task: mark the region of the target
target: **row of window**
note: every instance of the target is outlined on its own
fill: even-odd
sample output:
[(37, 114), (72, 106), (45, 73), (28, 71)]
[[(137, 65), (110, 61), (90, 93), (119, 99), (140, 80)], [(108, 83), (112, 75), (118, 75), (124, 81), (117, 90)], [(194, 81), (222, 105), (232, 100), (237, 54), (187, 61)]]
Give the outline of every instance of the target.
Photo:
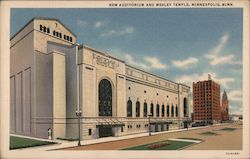
[[(139, 124), (135, 126), (137, 127), (135, 128), (141, 128), (141, 124)], [(127, 128), (129, 129), (133, 128), (132, 125), (128, 125)], [(149, 125), (150, 124), (145, 124), (144, 126), (146, 129)], [(123, 127), (121, 127), (122, 129), (123, 130)], [(124, 131), (122, 131), (122, 132), (123, 132)]]
[[(128, 87), (128, 90), (131, 90), (131, 87)], [(147, 93), (146, 89), (145, 91), (144, 89), (144, 93)], [(156, 93), (157, 97), (159, 94), (160, 93)], [(167, 94), (167, 99), (169, 97)], [(177, 100), (177, 97), (174, 98)]]
[[(47, 26), (40, 25), (40, 31), (47, 32), (45, 33), (50, 33), (50, 28), (46, 27)], [(57, 37), (62, 38), (62, 33), (58, 32), (54, 30), (53, 33), (53, 35)], [(72, 42), (72, 37), (67, 35), (65, 35), (63, 36), (64, 40), (66, 40)]]
[[(150, 114), (154, 117), (159, 117), (160, 115), (160, 106), (158, 103), (156, 106), (156, 114), (154, 114), (154, 105), (152, 102), (150, 105)], [(132, 117), (133, 112), (132, 105), (132, 101), (129, 99), (127, 102), (127, 117)], [(161, 107), (161, 116), (163, 117), (167, 116), (168, 118), (170, 115), (170, 109), (169, 105), (167, 105), (166, 114), (165, 116), (165, 107), (163, 104)], [(171, 112), (171, 117), (174, 117), (174, 113), (176, 118), (177, 116), (178, 118), (178, 107), (176, 104), (175, 109), (173, 104), (172, 103)], [(148, 111), (147, 103), (145, 102), (144, 101), (143, 108), (143, 117), (147, 117), (149, 115), (147, 111)], [(135, 111), (136, 117), (140, 117), (140, 103), (138, 100), (136, 103), (136, 113)]]
[(50, 33), (50, 29), (45, 26), (40, 25), (40, 31), (47, 32), (45, 33)]

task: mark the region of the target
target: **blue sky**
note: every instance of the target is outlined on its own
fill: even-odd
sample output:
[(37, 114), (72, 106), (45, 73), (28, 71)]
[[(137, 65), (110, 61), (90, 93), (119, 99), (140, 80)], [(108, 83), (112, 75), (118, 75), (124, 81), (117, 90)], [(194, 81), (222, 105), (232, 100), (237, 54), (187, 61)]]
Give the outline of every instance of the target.
[(62, 22), (76, 34), (78, 43), (87, 45), (111, 53), (111, 54), (124, 60), (129, 64), (142, 69), (171, 80), (187, 84), (192, 88), (192, 82), (207, 79), (207, 74), (210, 73), (213, 79), (221, 85), (221, 93), (225, 89), (228, 94), (230, 106), (229, 108), (231, 113), (242, 114), (242, 9), (225, 8), (215, 9), (172, 9), (168, 8), (162, 9), (90, 9), (85, 8), (81, 9), (11, 9), (11, 35), (15, 34), (18, 30), (34, 17), (42, 17), (57, 18)]

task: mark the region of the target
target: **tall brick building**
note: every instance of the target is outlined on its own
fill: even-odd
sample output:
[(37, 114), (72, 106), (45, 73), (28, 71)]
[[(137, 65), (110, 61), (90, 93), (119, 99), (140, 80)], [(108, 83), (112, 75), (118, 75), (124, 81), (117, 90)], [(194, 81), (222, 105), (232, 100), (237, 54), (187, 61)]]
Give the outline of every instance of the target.
[(194, 121), (197, 122), (212, 123), (216, 123), (221, 121), (221, 116), (220, 97), (220, 85), (217, 83), (210, 79), (206, 81), (200, 81), (196, 83), (193, 83), (193, 103)]
[(227, 97), (227, 93), (224, 91), (226, 90), (224, 90), (222, 98), (222, 106), (221, 110), (222, 108), (221, 113), (221, 120), (224, 121), (228, 121), (229, 120), (229, 116), (228, 112), (229, 114), (228, 106), (229, 102)]

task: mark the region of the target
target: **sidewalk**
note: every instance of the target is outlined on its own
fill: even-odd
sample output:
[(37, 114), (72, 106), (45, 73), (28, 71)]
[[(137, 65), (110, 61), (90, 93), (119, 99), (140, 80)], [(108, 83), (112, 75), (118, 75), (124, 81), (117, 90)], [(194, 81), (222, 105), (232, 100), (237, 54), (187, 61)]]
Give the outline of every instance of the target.
[[(27, 149), (31, 150), (44, 151), (48, 151), (65, 148), (74, 147), (78, 145), (78, 141), (74, 141), (56, 140), (51, 140), (41, 139), (30, 137), (26, 137), (29, 138), (40, 140), (55, 142), (59, 143), (57, 144), (47, 145), (43, 146), (33, 147), (23, 149), (11, 150), (14, 151), (27, 150)], [(102, 143), (108, 142), (135, 138), (148, 136), (149, 135), (148, 132), (146, 132), (144, 133), (134, 134), (130, 135), (114, 137), (108, 137), (95, 139), (85, 140), (81, 141), (81, 145), (89, 145), (93, 144)], [(219, 126), (224, 125), (226, 124), (222, 124), (218, 125), (208, 126), (198, 127), (194, 127), (186, 129), (182, 129), (172, 130), (160, 132), (151, 132), (152, 137), (153, 136), (161, 134), (165, 134), (169, 133), (186, 131), (190, 131), (198, 129), (203, 129), (205, 128)], [(16, 136), (20, 136), (21, 137), (20, 135), (16, 135)]]

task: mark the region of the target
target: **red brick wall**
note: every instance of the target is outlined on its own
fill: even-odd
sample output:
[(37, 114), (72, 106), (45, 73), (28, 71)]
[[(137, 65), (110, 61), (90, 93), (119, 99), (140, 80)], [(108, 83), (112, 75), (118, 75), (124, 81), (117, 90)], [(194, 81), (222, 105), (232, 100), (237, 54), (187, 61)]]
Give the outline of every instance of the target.
[(202, 121), (210, 121), (215, 120), (220, 121), (221, 119), (220, 97), (220, 85), (211, 80), (207, 80), (209, 81), (200, 81), (196, 83), (193, 83), (193, 104), (194, 120), (197, 121), (197, 120)]
[(222, 109), (221, 113), (222, 121), (226, 121), (229, 120), (228, 109), (228, 100), (222, 100)]

